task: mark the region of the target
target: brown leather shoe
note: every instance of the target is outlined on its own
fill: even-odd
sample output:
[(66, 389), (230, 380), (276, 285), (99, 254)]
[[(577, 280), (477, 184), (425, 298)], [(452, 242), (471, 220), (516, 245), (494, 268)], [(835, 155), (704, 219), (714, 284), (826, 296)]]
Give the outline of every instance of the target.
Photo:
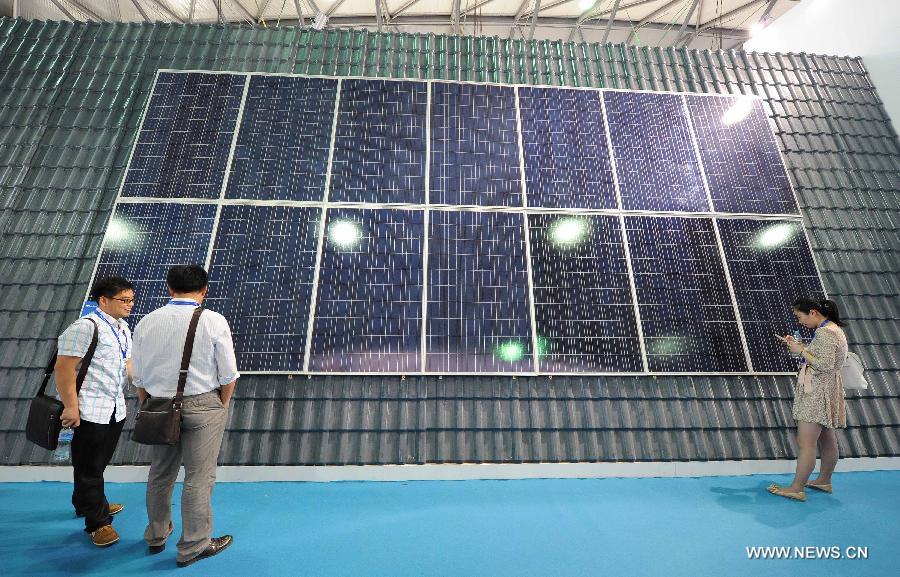
[(212, 538), (208, 547), (198, 555), (187, 561), (177, 561), (177, 567), (186, 567), (199, 560), (214, 556), (230, 546), (233, 541), (233, 537), (230, 535), (226, 535), (221, 537)]
[[(122, 504), (114, 503), (108, 503), (108, 514), (112, 516), (117, 514), (122, 511), (126, 507)], [(76, 517), (84, 517), (84, 514), (80, 512), (76, 512)]]
[(106, 547), (115, 543), (119, 540), (119, 536), (115, 529), (110, 525), (105, 525), (90, 533), (91, 540), (93, 544), (99, 547)]

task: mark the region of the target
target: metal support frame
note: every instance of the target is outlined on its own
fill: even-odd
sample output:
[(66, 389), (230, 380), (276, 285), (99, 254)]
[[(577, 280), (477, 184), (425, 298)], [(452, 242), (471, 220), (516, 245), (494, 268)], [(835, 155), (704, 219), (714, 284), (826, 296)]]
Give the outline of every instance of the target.
[[(381, 0), (374, 0), (375, 2), (376, 13), (377, 27), (379, 34), (383, 29), (382, 6)], [(334, 4), (338, 4), (344, 0), (340, 0)], [(329, 9), (329, 13), (332, 11)]]
[[(144, 22), (150, 22), (150, 18), (147, 17), (147, 13), (144, 10), (143, 5), (142, 7), (138, 1), (139, 0), (131, 0), (131, 2), (137, 10), (139, 13), (140, 11), (141, 16), (144, 20)], [(54, 0), (55, 3), (56, 0)]]
[(675, 41), (674, 41), (673, 45), (678, 46), (685, 37), (687, 33), (687, 26), (690, 21), (692, 16), (700, 1), (701, 0), (693, 0), (693, 1), (683, 21), (679, 30), (679, 34)]
[(710, 20), (700, 25), (684, 39), (684, 46), (688, 45), (692, 40), (708, 29), (713, 28), (719, 23), (725, 20), (741, 13), (764, 2), (769, 1), (774, 7), (774, 0), (750, 0), (750, 1)]
[[(334, 12), (344, 4), (346, 0), (335, 0), (324, 13), (328, 16), (331, 17)], [(376, 10), (381, 1), (375, 0), (376, 6)]]
[(302, 28), (304, 25), (304, 20), (303, 13), (301, 5), (300, 0), (293, 0), (295, 8), (297, 15), (297, 19), (300, 27)]
[(104, 23), (105, 19), (95, 12), (86, 6), (79, 0), (66, 0), (71, 4), (95, 20)]
[[(529, 30), (528, 40), (533, 40), (535, 30), (538, 17), (540, 10), (541, 0), (534, 0), (535, 6), (531, 16), (531, 22)], [(620, 0), (616, 0), (617, 3)]]
[[(480, 8), (497, 0), (482, 0), (477, 2), (473, 5), (468, 7), (461, 12), (461, 16), (467, 16), (476, 12)], [(410, 4), (411, 3), (415, 3), (420, 0), (411, 0)], [(557, 0), (560, 2), (570, 0)], [(402, 8), (406, 8), (405, 4)]]
[[(403, 4), (388, 17), (389, 20), (391, 20), (402, 14), (423, 0), (407, 0), (406, 4)], [(344, 0), (340, 0), (334, 4), (338, 6), (344, 3)], [(481, 4), (486, 4), (492, 0), (486, 0)]]
[(682, 0), (671, 0), (659, 7), (632, 26), (631, 31), (625, 42), (626, 44), (631, 42), (638, 30), (658, 16), (664, 13), (672, 7), (684, 1)]
[(191, 0), (189, 8), (189, 12), (188, 21), (189, 24), (193, 23), (194, 13), (195, 15), (196, 1), (198, 0)]
[(73, 21), (78, 21), (78, 19), (67, 10), (60, 0), (50, 0), (66, 17)]
[[(259, 7), (255, 16), (254, 17), (254, 23), (258, 23), (262, 21), (264, 12), (268, 7), (271, 1), (272, 0), (263, 0)], [(221, 0), (218, 1), (221, 2)]]
[(181, 23), (185, 23), (185, 20), (171, 9), (163, 0), (153, 0), (154, 4), (155, 4), (163, 11), (167, 14), (173, 19)]
[(461, 34), (461, 14), (460, 12), (461, 0), (453, 0), (453, 10), (451, 16), (451, 24), (453, 29), (453, 33), (457, 35)]
[(614, 4), (609, 16), (603, 37), (602, 38), (601, 43), (606, 43), (614, 20), (619, 6), (620, 0), (615, 0)]

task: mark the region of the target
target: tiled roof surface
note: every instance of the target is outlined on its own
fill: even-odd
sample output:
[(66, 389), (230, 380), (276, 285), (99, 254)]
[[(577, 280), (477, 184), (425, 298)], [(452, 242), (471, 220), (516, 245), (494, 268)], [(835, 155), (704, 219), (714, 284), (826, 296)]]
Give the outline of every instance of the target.
[[(812, 245), (827, 288), (849, 318), (848, 339), (869, 367), (870, 391), (848, 393), (848, 428), (839, 434), (843, 456), (900, 456), (900, 385), (898, 379), (900, 293), (900, 144), (859, 59), (816, 56), (648, 49), (626, 46), (333, 30), (323, 31), (158, 24), (144, 25), (40, 22), (0, 19), (0, 417), (0, 464), (45, 463), (49, 455), (26, 442), (23, 432), (28, 403), (57, 334), (77, 316), (156, 69), (161, 68), (452, 79), (497, 82), (684, 91), (754, 93), (764, 97), (794, 183)], [(325, 377), (247, 376), (240, 381), (221, 458), (223, 464), (340, 464), (714, 460), (794, 458), (789, 377), (532, 377)], [(114, 463), (147, 463), (147, 449), (122, 437)]]

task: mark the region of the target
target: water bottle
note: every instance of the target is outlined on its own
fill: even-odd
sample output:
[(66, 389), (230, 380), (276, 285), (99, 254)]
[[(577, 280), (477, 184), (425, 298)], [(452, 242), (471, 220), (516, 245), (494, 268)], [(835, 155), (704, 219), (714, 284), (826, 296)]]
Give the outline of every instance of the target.
[[(793, 335), (793, 339), (797, 342), (803, 344), (803, 339), (801, 331), (799, 329), (794, 331)], [(802, 354), (798, 354), (794, 356), (800, 364), (804, 364), (805, 360)]]
[(75, 433), (72, 428), (65, 427), (60, 430), (57, 447), (52, 454), (52, 462), (57, 463), (66, 463), (70, 461), (71, 453), (71, 442)]

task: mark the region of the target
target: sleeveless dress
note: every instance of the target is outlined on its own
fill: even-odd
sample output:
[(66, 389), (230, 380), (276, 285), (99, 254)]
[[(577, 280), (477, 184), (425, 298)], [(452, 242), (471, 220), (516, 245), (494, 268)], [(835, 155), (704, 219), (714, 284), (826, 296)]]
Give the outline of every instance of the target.
[(794, 420), (815, 423), (831, 429), (846, 427), (846, 413), (843, 387), (840, 377), (840, 369), (844, 364), (848, 350), (846, 337), (842, 330), (832, 325), (827, 325), (816, 331), (813, 339), (807, 348), (816, 360), (807, 364), (801, 371), (795, 389), (793, 416)]

